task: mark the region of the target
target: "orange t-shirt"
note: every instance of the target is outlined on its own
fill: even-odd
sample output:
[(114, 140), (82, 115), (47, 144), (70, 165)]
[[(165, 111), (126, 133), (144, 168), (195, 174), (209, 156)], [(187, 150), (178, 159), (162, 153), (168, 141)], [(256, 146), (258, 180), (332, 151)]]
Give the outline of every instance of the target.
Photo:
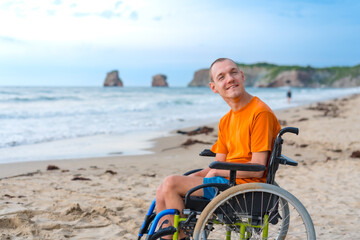
[[(241, 109), (235, 112), (231, 110), (220, 120), (219, 126), (218, 139), (211, 149), (213, 152), (226, 154), (226, 162), (230, 162), (247, 163), (251, 161), (253, 151), (254, 152), (271, 151), (273, 146), (274, 141), (280, 129), (280, 125), (275, 115), (269, 107), (257, 97), (253, 97), (247, 105)], [(237, 184), (252, 182), (266, 182), (266, 174), (261, 178), (239, 178), (236, 180)]]

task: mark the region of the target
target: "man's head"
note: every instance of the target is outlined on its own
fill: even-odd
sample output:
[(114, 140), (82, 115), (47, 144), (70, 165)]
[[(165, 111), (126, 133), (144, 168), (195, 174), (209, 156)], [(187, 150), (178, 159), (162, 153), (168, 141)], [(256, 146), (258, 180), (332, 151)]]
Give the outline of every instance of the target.
[(210, 74), (210, 78), (212, 82), (214, 81), (212, 73), (212, 69), (215, 64), (219, 62), (222, 62), (228, 60), (226, 61), (230, 61), (233, 62), (236, 66), (236, 64), (232, 59), (226, 58), (219, 58), (215, 60), (211, 65), (209, 70)]
[(210, 75), (211, 81), (209, 85), (214, 93), (219, 93), (225, 100), (228, 98), (239, 98), (245, 91), (244, 85), (245, 79), (243, 72), (241, 71), (233, 60), (226, 58), (219, 58), (213, 62), (210, 68)]

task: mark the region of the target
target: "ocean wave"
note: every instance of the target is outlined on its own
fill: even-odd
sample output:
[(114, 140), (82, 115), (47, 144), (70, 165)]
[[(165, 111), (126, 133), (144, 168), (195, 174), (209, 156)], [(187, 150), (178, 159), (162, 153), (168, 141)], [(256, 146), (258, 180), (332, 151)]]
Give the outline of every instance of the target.
[(58, 101), (69, 100), (73, 101), (77, 101), (81, 100), (81, 98), (72, 96), (62, 96), (58, 97), (46, 96), (37, 96), (35, 97), (14, 97), (4, 98), (0, 99), (0, 102), (11, 103), (9, 102), (14, 102), (14, 103), (18, 102), (22, 103), (31, 102), (41, 102)]

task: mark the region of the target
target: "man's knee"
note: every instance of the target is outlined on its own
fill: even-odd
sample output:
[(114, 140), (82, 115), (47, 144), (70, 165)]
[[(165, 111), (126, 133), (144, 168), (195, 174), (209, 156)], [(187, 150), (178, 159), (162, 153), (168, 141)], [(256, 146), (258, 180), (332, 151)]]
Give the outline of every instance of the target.
[(162, 185), (163, 184), (159, 185), (156, 191), (156, 195), (157, 199), (160, 198), (158, 199), (162, 198), (163, 193), (162, 192)]
[(161, 186), (161, 190), (163, 194), (176, 191), (177, 187), (177, 186), (179, 183), (179, 176), (175, 175), (172, 175), (165, 178), (162, 185)]

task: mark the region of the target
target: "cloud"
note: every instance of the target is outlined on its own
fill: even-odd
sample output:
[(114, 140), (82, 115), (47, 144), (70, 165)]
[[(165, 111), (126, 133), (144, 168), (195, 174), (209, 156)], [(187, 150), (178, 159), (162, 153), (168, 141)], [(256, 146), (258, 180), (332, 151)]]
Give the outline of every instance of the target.
[(116, 13), (110, 10), (107, 10), (103, 11), (103, 12), (99, 14), (99, 16), (105, 18), (110, 19), (114, 17), (120, 17), (121, 15), (120, 13)]
[(47, 10), (47, 14), (50, 16), (54, 16), (56, 12), (55, 10)]
[(119, 1), (115, 3), (115, 9), (118, 9), (120, 5), (122, 5), (123, 2), (121, 1)]
[(162, 20), (162, 16), (156, 16), (152, 18), (154, 19), (153, 20), (157, 21), (161, 21)]
[(76, 12), (72, 15), (75, 17), (87, 17), (93, 15), (91, 13), (85, 12)]
[(54, 0), (53, 3), (53, 4), (57, 5), (61, 5), (62, 4), (62, 0)]
[(9, 1), (1, 4), (1, 8), (4, 8), (5, 10), (9, 10), (14, 6), (24, 5), (24, 1)]
[(23, 41), (13, 38), (14, 37), (4, 36), (0, 35), (0, 42), (15, 43), (20, 43)]
[(138, 20), (138, 13), (135, 11), (134, 11), (130, 14), (129, 18), (135, 21)]

